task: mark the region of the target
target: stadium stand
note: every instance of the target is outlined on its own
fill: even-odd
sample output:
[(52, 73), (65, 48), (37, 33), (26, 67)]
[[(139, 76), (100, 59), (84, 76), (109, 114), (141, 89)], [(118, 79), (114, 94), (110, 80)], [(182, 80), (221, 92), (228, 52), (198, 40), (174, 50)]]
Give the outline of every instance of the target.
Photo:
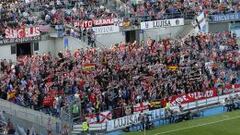
[[(230, 32), (212, 33), (200, 33), (179, 39), (163, 38), (165, 39), (155, 40), (150, 37), (146, 41), (140, 42), (122, 42), (109, 48), (96, 48), (96, 33), (83, 21), (117, 18), (118, 20), (128, 20), (137, 27), (141, 22), (148, 21), (167, 19), (181, 18), (193, 20), (199, 12), (204, 12), (206, 16), (210, 15), (230, 13), (234, 13), (240, 11), (240, 2), (236, 0), (221, 2), (217, 0), (179, 0), (174, 1), (162, 0), (141, 0), (137, 1), (127, 0), (121, 0), (119, 7), (114, 9), (110, 6), (103, 6), (105, 2), (101, 2), (97, 0), (38, 0), (28, 3), (16, 0), (17, 1), (2, 1), (0, 5), (0, 28), (1, 38), (5, 38), (5, 28), (20, 28), (25, 26), (46, 25), (54, 29), (56, 25), (62, 25), (64, 30), (64, 35), (70, 35), (86, 42), (93, 48), (83, 49), (79, 49), (72, 53), (68, 49), (58, 53), (56, 57), (51, 52), (43, 55), (37, 54), (30, 56), (19, 57), (16, 63), (5, 60), (0, 60), (0, 98), (21, 106), (46, 113), (59, 118), (63, 117), (63, 112), (70, 114), (75, 124), (78, 124), (88, 120), (90, 124), (97, 124), (105, 122), (105, 118), (100, 118), (103, 112), (105, 117), (112, 117), (109, 119), (115, 119), (136, 113), (166, 107), (171, 100), (176, 97), (187, 94), (199, 93), (207, 95), (208, 91), (213, 91), (209, 97), (218, 96), (223, 95), (225, 88), (229, 86), (240, 87), (240, 59), (239, 48), (236, 35)], [(2, 130), (5, 126), (9, 133), (15, 129), (9, 120), (6, 124), (0, 124), (0, 135)], [(232, 99), (226, 99), (226, 107), (227, 111), (232, 110), (233, 106)], [(174, 119), (174, 121), (182, 121), (189, 112), (189, 110), (185, 110), (184, 115)], [(77, 34), (73, 34), (72, 29), (67, 29), (67, 25), (78, 29)], [(62, 135), (68, 134), (69, 127), (64, 126)], [(181, 103), (175, 101), (172, 105), (180, 105)], [(194, 109), (190, 109), (197, 112), (200, 108)], [(219, 105), (219, 102), (210, 105)], [(237, 101), (235, 106), (239, 106)], [(170, 122), (172, 117), (168, 117)]]
[[(16, 65), (2, 61), (1, 64), (2, 79), (1, 84), (1, 96), (5, 99), (20, 105), (30, 107), (34, 109), (43, 109), (49, 113), (58, 114), (63, 106), (67, 105), (66, 97), (77, 93), (82, 102), (82, 111), (87, 114), (111, 109), (110, 110), (132, 104), (133, 105), (146, 101), (150, 102), (152, 100), (160, 99), (174, 95), (180, 95), (186, 93), (191, 93), (197, 91), (210, 89), (216, 87), (223, 87), (224, 84), (239, 84), (239, 80), (238, 75), (239, 63), (236, 40), (229, 32), (212, 35), (208, 34), (202, 34), (190, 37), (184, 42), (175, 40), (165, 39), (161, 41), (156, 41), (149, 39), (145, 48), (142, 44), (135, 43), (126, 45), (121, 44), (110, 49), (99, 51), (92, 49), (86, 51), (78, 50), (73, 54), (68, 51), (64, 53), (58, 53), (58, 59), (49, 54), (43, 56), (37, 55), (20, 59)], [(228, 45), (225, 49), (220, 48), (223, 45)], [(204, 64), (211, 61), (210, 66)]]

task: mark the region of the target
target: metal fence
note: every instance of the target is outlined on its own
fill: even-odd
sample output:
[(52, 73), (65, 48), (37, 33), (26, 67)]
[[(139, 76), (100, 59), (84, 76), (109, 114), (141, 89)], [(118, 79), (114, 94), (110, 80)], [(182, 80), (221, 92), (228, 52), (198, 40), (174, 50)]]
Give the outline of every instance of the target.
[(45, 135), (47, 134), (47, 130), (51, 130), (54, 134), (56, 134), (60, 133), (61, 129), (61, 125), (64, 124), (57, 118), (53, 117), (49, 115), (44, 114), (43, 112), (35, 111), (34, 110), (19, 106), (4, 100), (0, 99), (0, 111), (1, 111), (5, 112), (6, 116), (16, 125), (19, 125), (23, 127), (24, 128), (28, 129), (32, 127), (34, 128), (36, 132), (40, 134)]
[[(179, 106), (174, 106), (170, 108), (174, 110), (176, 110), (176, 114), (173, 115), (169, 115), (168, 110), (167, 112), (165, 108), (156, 109), (146, 112), (149, 116), (150, 117), (150, 121), (158, 121), (163, 125), (171, 123), (170, 121), (174, 122), (178, 121), (179, 117), (184, 114), (190, 112), (192, 113), (192, 118), (197, 117), (204, 117), (204, 110), (215, 107), (223, 105), (225, 99), (225, 98), (234, 97), (240, 94), (240, 92), (235, 92), (237, 93), (233, 93), (225, 95), (209, 98), (188, 103), (182, 105), (183, 109), (183, 111), (181, 112), (177, 111), (179, 108)], [(135, 121), (131, 121), (131, 122), (127, 120), (135, 117), (139, 117), (139, 113), (135, 113), (127, 116), (123, 116), (119, 118), (115, 118), (106, 122), (99, 124), (91, 124), (89, 128), (91, 133), (96, 134), (100, 132), (104, 134), (106, 134), (113, 131), (124, 129), (128, 127), (133, 127), (133, 129), (138, 130), (139, 128), (140, 120), (138, 119)], [(77, 131), (81, 132), (81, 126), (80, 124), (78, 125), (74, 125), (74, 131), (77, 132)], [(240, 100), (235, 98), (234, 103), (240, 105)], [(115, 129), (115, 124), (121, 125), (117, 122), (125, 123), (120, 126), (119, 126)], [(224, 107), (222, 108), (226, 111)]]

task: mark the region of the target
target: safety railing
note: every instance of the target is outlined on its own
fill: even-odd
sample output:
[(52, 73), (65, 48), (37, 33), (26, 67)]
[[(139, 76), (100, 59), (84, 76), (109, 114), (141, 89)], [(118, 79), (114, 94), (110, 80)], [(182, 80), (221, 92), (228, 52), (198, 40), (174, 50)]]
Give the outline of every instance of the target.
[[(200, 116), (204, 116), (204, 115), (203, 111), (209, 108), (216, 107), (214, 106), (219, 106), (224, 103), (225, 98), (234, 97), (240, 94), (240, 92), (235, 92), (237, 93), (226, 94), (228, 95), (223, 95), (196, 101), (187, 103), (186, 104), (182, 104), (183, 109), (181, 112), (178, 105), (176, 106), (172, 106), (170, 109), (177, 114), (174, 114), (175, 118), (180, 115), (190, 112), (195, 113), (199, 113)], [(139, 115), (140, 117), (141, 112), (140, 112), (114, 119), (107, 121), (103, 123), (95, 124), (90, 124), (89, 129), (92, 132), (104, 131), (105, 133), (123, 129), (127, 128), (132, 126), (137, 127), (140, 122)], [(161, 109), (157, 109), (144, 112), (144, 114), (148, 114), (149, 118), (150, 116), (150, 121), (156, 121), (160, 120), (164, 121), (162, 123), (164, 124), (168, 124), (171, 116), (173, 116), (172, 114), (170, 115), (168, 111), (164, 108), (159, 108)], [(73, 125), (73, 130), (81, 132), (82, 131), (81, 126), (82, 125)], [(235, 99), (234, 102), (239, 103), (240, 101), (239, 99)]]
[[(74, 27), (70, 25), (65, 25), (65, 28), (68, 29), (72, 29), (79, 34), (76, 34), (78, 35), (72, 36), (71, 33), (67, 34), (67, 35), (79, 40), (80, 40), (85, 43), (88, 44), (89, 44), (89, 48), (90, 46), (90, 44), (88, 42), (87, 40), (88, 36), (92, 36), (90, 35), (89, 35), (86, 31), (84, 36), (83, 31), (82, 31), (80, 36), (79, 32), (80, 30), (79, 29)], [(102, 49), (108, 48), (106, 47), (108, 46), (104, 44), (96, 39), (94, 39), (95, 44), (97, 48)]]
[(55, 133), (59, 133), (62, 122), (57, 118), (53, 117), (49, 115), (44, 114), (43, 112), (35, 111), (34, 110), (19, 106), (10, 102), (0, 99), (0, 111), (3, 111), (8, 115), (10, 119), (12, 119), (17, 122), (17, 124), (21, 125), (22, 124), (29, 125), (33, 125), (37, 132), (40, 133), (46, 133), (47, 130), (51, 130)]

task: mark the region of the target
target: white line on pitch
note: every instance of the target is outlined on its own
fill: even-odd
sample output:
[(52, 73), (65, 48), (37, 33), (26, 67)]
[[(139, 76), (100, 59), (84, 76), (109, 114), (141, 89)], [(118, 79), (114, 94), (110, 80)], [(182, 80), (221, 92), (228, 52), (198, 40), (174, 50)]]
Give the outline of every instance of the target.
[(201, 127), (214, 124), (219, 123), (225, 121), (232, 120), (240, 118), (240, 116), (236, 116), (236, 117), (229, 118), (216, 121), (207, 123), (201, 124), (195, 126), (191, 126), (183, 128), (180, 128), (172, 130), (167, 131), (154, 134), (154, 135), (158, 135), (170, 133), (183, 130), (194, 128), (199, 127)]

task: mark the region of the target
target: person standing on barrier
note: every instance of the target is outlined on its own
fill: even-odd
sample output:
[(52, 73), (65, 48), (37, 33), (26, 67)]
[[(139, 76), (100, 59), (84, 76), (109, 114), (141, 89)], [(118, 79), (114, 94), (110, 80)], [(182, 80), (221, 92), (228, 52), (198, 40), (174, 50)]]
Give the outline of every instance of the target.
[(227, 107), (227, 112), (231, 111), (230, 110), (230, 103), (228, 99), (229, 98), (225, 98), (224, 102), (225, 104), (226, 109)]
[(234, 99), (235, 100), (234, 103), (235, 108), (238, 109), (240, 108), (240, 97), (237, 93)]
[(74, 118), (78, 116), (79, 116), (80, 111), (79, 106), (75, 103), (74, 105), (73, 103), (72, 109), (72, 113)]
[(170, 108), (170, 103), (169, 100), (166, 104), (165, 109), (166, 113), (166, 117), (169, 119), (169, 123), (172, 123), (173, 120), (172, 115), (172, 110)]
[(234, 99), (231, 95), (229, 98), (230, 106), (230, 110), (231, 112), (234, 108), (235, 110), (234, 103)]
[(68, 130), (68, 126), (66, 125), (64, 125), (62, 131), (61, 130), (61, 135), (68, 135), (69, 131)]
[(52, 132), (53, 131), (48, 131), (48, 135), (53, 135)]
[(171, 106), (170, 102), (167, 102), (166, 105), (165, 109), (168, 110), (170, 110), (170, 106)]
[(143, 131), (145, 127), (144, 126), (145, 123), (144, 114), (140, 114), (139, 116), (140, 126), (140, 131)]
[(88, 135), (89, 129), (89, 123), (86, 121), (85, 120), (82, 124), (82, 130), (84, 135)]

